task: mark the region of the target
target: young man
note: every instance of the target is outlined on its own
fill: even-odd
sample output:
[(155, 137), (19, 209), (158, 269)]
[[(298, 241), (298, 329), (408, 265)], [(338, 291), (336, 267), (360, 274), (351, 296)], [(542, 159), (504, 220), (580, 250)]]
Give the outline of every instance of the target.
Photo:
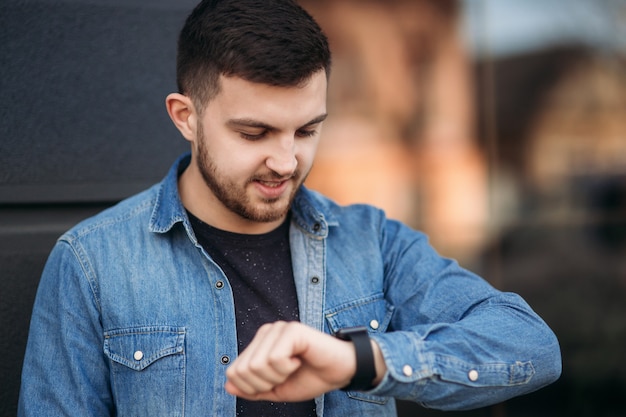
[(331, 59), (326, 38), (309, 15), (291, 0), (213, 0), (200, 3), (188, 18), (180, 36), (177, 71), (179, 92), (168, 96), (165, 104), (173, 122), (191, 146), (191, 154), (180, 158), (161, 183), (74, 227), (60, 238), (48, 259), (35, 303), (24, 365), (19, 415), (144, 416), (395, 416), (394, 398), (414, 400), (429, 408), (462, 409), (485, 406), (541, 388), (559, 377), (561, 367), (559, 346), (552, 332), (518, 295), (497, 291), (480, 278), (436, 254), (423, 235), (385, 217), (381, 211), (368, 206), (341, 207), (301, 185), (312, 165), (326, 111), (326, 91)]

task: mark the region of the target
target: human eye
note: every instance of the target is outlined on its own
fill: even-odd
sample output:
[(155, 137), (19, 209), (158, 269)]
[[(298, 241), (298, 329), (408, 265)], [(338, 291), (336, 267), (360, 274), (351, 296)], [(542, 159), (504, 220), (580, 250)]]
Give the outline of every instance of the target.
[(317, 134), (317, 130), (315, 129), (301, 129), (297, 131), (296, 132), (296, 136), (302, 138), (312, 137), (313, 136)]
[(262, 139), (265, 137), (267, 132), (265, 131), (256, 132), (240, 131), (239, 134), (242, 138), (248, 141), (257, 141)]

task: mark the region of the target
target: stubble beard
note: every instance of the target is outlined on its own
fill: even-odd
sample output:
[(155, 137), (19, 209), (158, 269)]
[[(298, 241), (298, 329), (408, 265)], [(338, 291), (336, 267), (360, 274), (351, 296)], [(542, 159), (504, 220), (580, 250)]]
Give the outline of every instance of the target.
[[(296, 184), (287, 199), (287, 203), (283, 205), (284, 197), (273, 199), (264, 199), (255, 204), (251, 201), (250, 196), (246, 194), (247, 186), (257, 180), (263, 179), (268, 180), (267, 175), (262, 178), (258, 177), (250, 177), (241, 189), (238, 184), (223, 177), (219, 173), (216, 165), (210, 156), (205, 144), (205, 139), (201, 126), (198, 126), (198, 168), (206, 184), (218, 200), (230, 211), (247, 220), (257, 222), (272, 222), (283, 218), (289, 211), (296, 193), (304, 181), (298, 169), (290, 179)], [(283, 179), (279, 174), (272, 172), (273, 179)]]

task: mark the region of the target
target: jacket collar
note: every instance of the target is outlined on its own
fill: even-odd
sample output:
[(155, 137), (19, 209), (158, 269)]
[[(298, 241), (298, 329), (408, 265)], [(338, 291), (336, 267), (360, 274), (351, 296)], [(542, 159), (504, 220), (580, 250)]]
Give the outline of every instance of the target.
[(150, 231), (158, 233), (164, 233), (169, 231), (176, 223), (181, 222), (187, 227), (189, 223), (186, 212), (179, 195), (178, 186), (178, 177), (190, 163), (191, 157), (190, 152), (180, 156), (172, 166), (164, 179), (158, 186), (156, 198), (149, 224)]

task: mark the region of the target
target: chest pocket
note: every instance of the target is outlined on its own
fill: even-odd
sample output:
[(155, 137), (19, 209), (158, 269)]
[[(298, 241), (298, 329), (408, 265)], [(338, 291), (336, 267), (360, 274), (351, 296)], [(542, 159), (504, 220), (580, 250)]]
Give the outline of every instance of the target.
[[(368, 330), (369, 334), (384, 333), (388, 328), (393, 312), (393, 306), (387, 304), (382, 294), (377, 294), (373, 296), (358, 300), (349, 302), (328, 310), (325, 314), (327, 324), (331, 333), (334, 333), (342, 328), (361, 326), (365, 326)], [(390, 398), (369, 395), (362, 392), (350, 391), (346, 394), (351, 398), (378, 404), (385, 404)]]
[(185, 389), (185, 329), (181, 327), (159, 326), (146, 326), (109, 331), (104, 334), (104, 352), (111, 362), (111, 384), (118, 415), (147, 416), (183, 416)]

